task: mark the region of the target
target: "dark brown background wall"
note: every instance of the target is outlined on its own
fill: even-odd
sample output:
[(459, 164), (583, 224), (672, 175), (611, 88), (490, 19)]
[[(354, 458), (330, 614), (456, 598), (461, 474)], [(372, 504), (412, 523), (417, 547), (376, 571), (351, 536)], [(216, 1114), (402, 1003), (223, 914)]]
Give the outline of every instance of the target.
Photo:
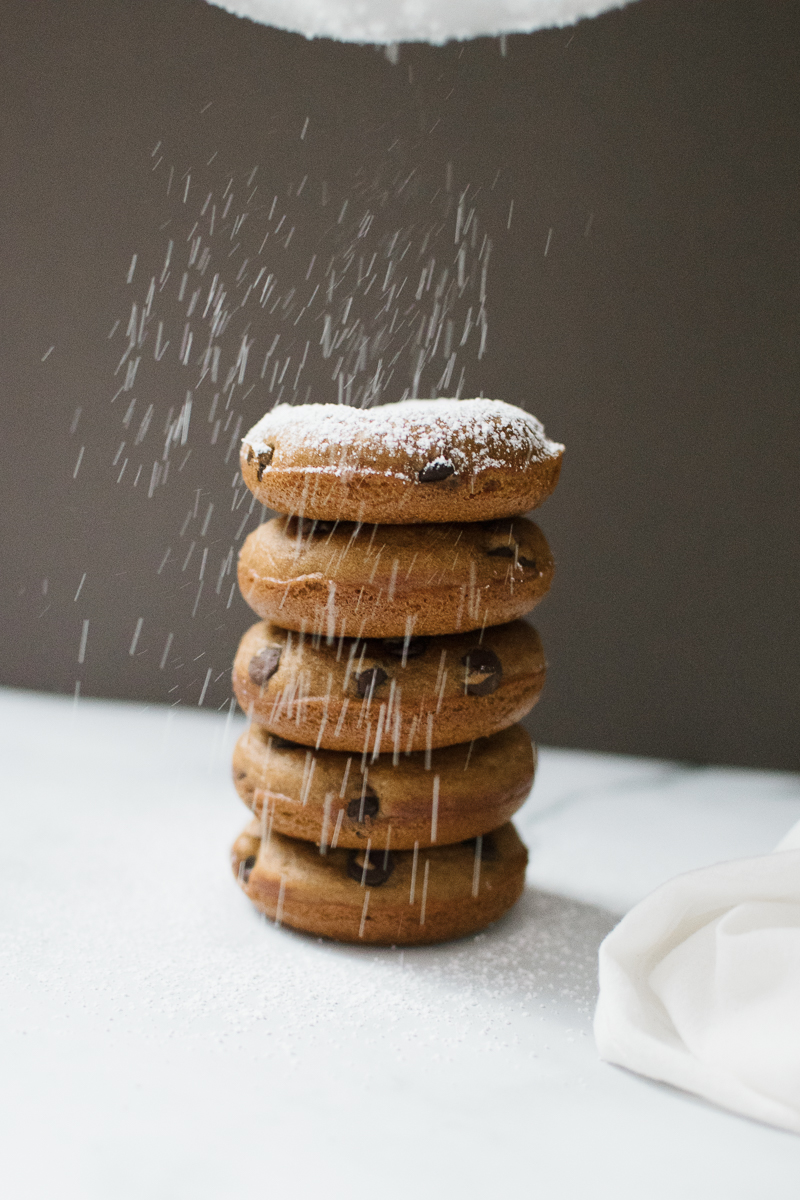
[[(317, 43), (243, 22), (197, 0), (3, 0), (2, 17), (3, 256), (2, 621), (0, 680), (16, 686), (99, 695), (225, 707), (228, 667), (249, 611), (217, 579), (247, 511), (232, 487), (236, 453), (224, 461), (239, 417), (247, 427), (273, 400), (258, 371), (275, 329), (296, 366), (305, 339), (313, 345), (297, 398), (335, 399), (329, 364), (319, 356), (319, 324), (254, 307), (238, 314), (221, 340), (228, 369), (245, 333), (254, 344), (245, 382), (236, 388), (215, 445), (209, 383), (195, 390), (188, 460), (173, 452), (170, 479), (147, 494), (169, 415), (197, 383), (197, 369), (178, 360), (187, 303), (176, 298), (203, 200), (235, 194), (232, 210), (210, 240), (211, 262), (234, 294), (242, 255), (280, 274), (279, 292), (302, 282), (314, 252), (336, 254), (339, 206), (349, 198), (348, 222), (372, 210), (378, 231), (403, 226), (417, 243), (437, 225), (442, 255), (454, 204), (464, 190), (493, 246), (488, 283), (489, 334), (484, 358), (464, 349), (465, 393), (496, 395), (532, 409), (569, 448), (560, 488), (539, 517), (559, 562), (556, 586), (536, 616), (551, 662), (550, 681), (530, 724), (542, 742), (707, 761), (796, 768), (798, 456), (797, 138), (800, 7), (761, 0), (646, 0), (574, 28), (509, 39), (506, 58), (495, 41), (402, 49), (396, 65), (374, 48)], [(168, 240), (175, 244), (168, 278), (154, 299), (138, 375), (123, 393), (127, 364), (117, 372), (132, 302), (142, 308), (151, 276), (160, 281)], [(285, 247), (274, 232), (280, 211), (297, 231)], [(172, 347), (155, 363), (156, 316)], [(383, 399), (396, 398), (411, 380), (398, 376)], [(246, 208), (238, 251), (230, 234)], [(207, 548), (204, 590), (197, 600), (203, 548)]]

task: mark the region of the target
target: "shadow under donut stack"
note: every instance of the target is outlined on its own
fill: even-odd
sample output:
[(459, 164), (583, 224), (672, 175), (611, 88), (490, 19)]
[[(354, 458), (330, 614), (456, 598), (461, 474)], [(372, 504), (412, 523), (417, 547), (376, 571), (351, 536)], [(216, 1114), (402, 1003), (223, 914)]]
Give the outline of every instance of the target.
[(564, 447), (548, 440), (536, 418), (499, 400), (408, 400), (365, 410), (335, 405), (278, 406), (243, 439), (241, 462), (244, 481), (261, 503), (281, 514), (248, 536), (239, 559), (239, 584), (245, 600), (263, 618), (242, 637), (233, 668), (233, 691), (251, 723), (234, 750), (233, 781), (255, 818), (234, 844), (231, 863), (241, 886), (257, 908), (278, 923), (342, 941), (403, 945), (436, 942), (478, 931), (510, 909), (523, 890), (527, 853), (510, 820), (531, 789), (536, 751), (519, 722), (539, 698), (546, 666), (538, 634), (521, 619), (549, 589), (554, 563), (542, 531), (520, 515), (545, 500), (557, 483)]

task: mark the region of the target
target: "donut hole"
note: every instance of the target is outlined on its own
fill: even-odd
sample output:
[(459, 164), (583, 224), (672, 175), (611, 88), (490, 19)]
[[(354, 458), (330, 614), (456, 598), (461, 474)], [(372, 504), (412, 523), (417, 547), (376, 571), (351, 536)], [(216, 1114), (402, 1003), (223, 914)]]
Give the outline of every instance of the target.
[(240, 880), (243, 884), (247, 884), (257, 860), (257, 855), (250, 854), (240, 862), (239, 871)]

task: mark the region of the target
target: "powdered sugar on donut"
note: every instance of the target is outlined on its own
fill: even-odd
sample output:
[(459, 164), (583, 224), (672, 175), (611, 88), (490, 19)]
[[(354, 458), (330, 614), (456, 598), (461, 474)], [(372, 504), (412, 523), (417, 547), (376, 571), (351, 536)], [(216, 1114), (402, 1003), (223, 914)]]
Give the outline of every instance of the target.
[(280, 405), (262, 418), (245, 436), (242, 443), (258, 456), (279, 441), (282, 456), (297, 451), (312, 451), (320, 469), (342, 475), (355, 466), (369, 470), (370, 449), (399, 458), (397, 470), (383, 469), (381, 473), (406, 476), (403, 465), (424, 462), (450, 462), (457, 472), (507, 467), (510, 462), (537, 462), (560, 455), (564, 447), (546, 438), (541, 422), (523, 410), (501, 400), (479, 399), (406, 400), (362, 410), (344, 405)]

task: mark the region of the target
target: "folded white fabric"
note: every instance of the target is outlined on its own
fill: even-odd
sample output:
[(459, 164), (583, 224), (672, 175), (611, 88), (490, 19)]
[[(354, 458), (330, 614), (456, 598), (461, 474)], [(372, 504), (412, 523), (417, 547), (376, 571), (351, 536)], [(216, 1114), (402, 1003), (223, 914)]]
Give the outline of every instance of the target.
[(770, 855), (729, 861), (679, 876), (656, 890), (629, 912), (601, 945), (599, 955), (600, 992), (594, 1028), (601, 1058), (699, 1095), (734, 1111), (800, 1134), (800, 822)]

